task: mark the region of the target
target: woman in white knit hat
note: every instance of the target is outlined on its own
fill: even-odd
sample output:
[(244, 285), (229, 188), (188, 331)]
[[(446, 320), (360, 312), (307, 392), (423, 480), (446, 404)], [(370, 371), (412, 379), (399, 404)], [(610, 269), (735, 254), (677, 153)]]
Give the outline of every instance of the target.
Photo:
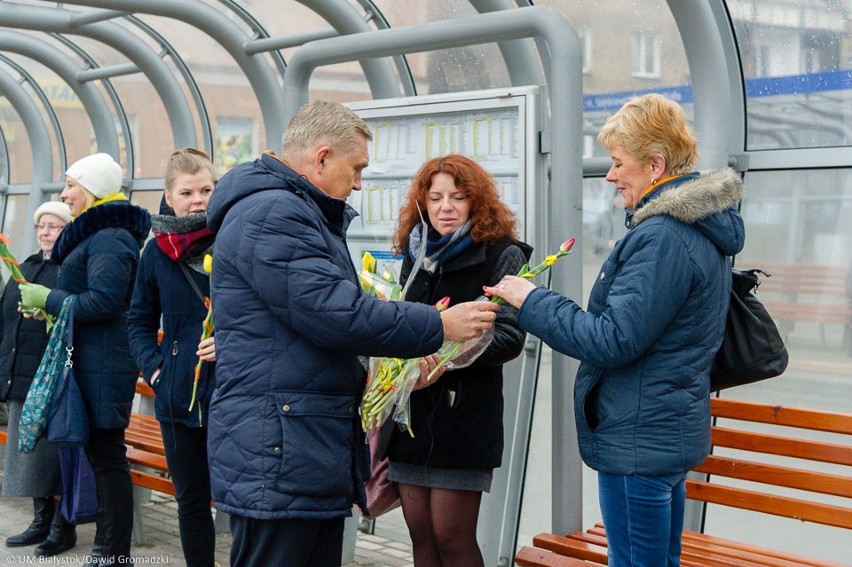
[[(8, 401), (10, 412), (5, 460), (5, 473), (2, 491), (3, 496), (32, 497), (35, 517), (24, 531), (6, 539), (6, 547), (18, 547), (40, 544), (35, 551), (35, 556), (52, 556), (72, 548), (76, 543), (76, 532), (74, 526), (67, 523), (59, 512), (55, 497), (62, 494), (57, 449), (42, 438), (37, 443), (32, 453), (23, 453), (18, 450), (19, 422), (24, 402), (48, 341), (44, 321), (24, 317), (17, 307), (21, 297), (17, 281), (10, 280), (0, 300), (0, 400)], [(37, 239), (40, 250), (21, 263), (20, 269), (27, 281), (49, 287), (56, 286), (59, 268), (50, 258), (54, 243), (71, 219), (70, 208), (62, 202), (50, 201), (39, 206), (34, 215)]]
[(55, 316), (59, 313), (66, 298), (73, 295), (75, 376), (86, 403), (90, 428), (90, 440), (85, 450), (96, 476), (98, 504), (95, 540), (90, 565), (129, 563), (132, 528), (132, 486), (124, 441), (125, 429), (128, 425), (138, 372), (129, 348), (127, 332), (127, 314), (138, 264), (140, 249), (150, 229), (150, 215), (146, 210), (131, 204), (121, 190), (122, 168), (107, 154), (99, 153), (80, 159), (66, 170), (66, 184), (60, 198), (69, 206), (73, 221), (59, 237), (53, 250), (52, 259), (62, 267), (55, 290), (33, 284), (21, 285), (23, 303), (30, 307), (42, 307)]

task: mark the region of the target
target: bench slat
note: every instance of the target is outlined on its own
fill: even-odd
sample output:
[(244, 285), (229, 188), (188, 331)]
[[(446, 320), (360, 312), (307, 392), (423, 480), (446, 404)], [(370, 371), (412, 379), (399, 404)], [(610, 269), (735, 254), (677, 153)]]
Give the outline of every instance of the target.
[(719, 555), (727, 555), (750, 558), (754, 561), (761, 560), (767, 565), (774, 567), (800, 567), (804, 566), (821, 567), (845, 567), (841, 564), (820, 560), (796, 554), (784, 552), (778, 550), (747, 544), (733, 540), (690, 531), (684, 531), (683, 536), (684, 545), (706, 548)]
[(695, 471), (739, 479), (831, 495), (852, 498), (852, 484), (847, 477), (825, 473), (772, 465), (756, 463), (746, 463), (738, 459), (711, 455), (703, 464), (693, 469)]
[(156, 475), (131, 468), (130, 471), (131, 478), (134, 485), (146, 488), (174, 496), (175, 492), (174, 486), (170, 480)]
[(773, 424), (835, 433), (852, 434), (852, 415), (826, 411), (795, 408), (720, 398), (711, 398), (711, 412), (714, 417), (730, 418), (745, 421)]
[(515, 563), (522, 567), (588, 567), (596, 565), (592, 563), (569, 557), (556, 554), (552, 552), (527, 546), (521, 548), (515, 558)]
[(711, 435), (714, 447), (725, 447), (763, 453), (793, 457), (815, 461), (852, 466), (852, 446), (848, 446), (820, 441), (813, 441), (738, 430), (717, 426), (712, 429)]
[(162, 455), (142, 450), (132, 447), (127, 447), (127, 458), (130, 463), (155, 469), (164, 472), (168, 472), (168, 467), (166, 458)]
[(843, 528), (852, 529), (852, 509), (807, 501), (778, 495), (770, 495), (732, 487), (718, 485), (692, 480), (687, 480), (687, 498), (755, 511)]
[(570, 536), (582, 535), (582, 531), (571, 534), (567, 537), (544, 533), (538, 535), (533, 538), (533, 542), (534, 546), (548, 550), (557, 553), (601, 564), (606, 564), (607, 560), (607, 552), (605, 547), (586, 542)]

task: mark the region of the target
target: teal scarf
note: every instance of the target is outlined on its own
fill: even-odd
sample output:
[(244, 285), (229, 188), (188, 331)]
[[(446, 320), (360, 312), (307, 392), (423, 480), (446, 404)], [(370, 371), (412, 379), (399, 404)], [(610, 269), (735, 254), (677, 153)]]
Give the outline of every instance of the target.
[(24, 453), (32, 453), (45, 428), (51, 399), (57, 380), (60, 375), (68, 357), (66, 353), (66, 340), (68, 332), (68, 319), (75, 296), (69, 295), (64, 301), (60, 312), (56, 319), (45, 351), (27, 396), (24, 402), (19, 425), (19, 452)]

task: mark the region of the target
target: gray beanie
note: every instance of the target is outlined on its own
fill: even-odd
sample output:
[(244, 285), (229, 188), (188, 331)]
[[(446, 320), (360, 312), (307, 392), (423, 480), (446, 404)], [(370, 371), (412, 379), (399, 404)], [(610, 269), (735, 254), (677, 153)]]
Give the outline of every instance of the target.
[(64, 174), (73, 179), (96, 197), (100, 199), (119, 193), (121, 189), (122, 172), (121, 167), (111, 156), (105, 153), (96, 153), (83, 158), (72, 164)]
[(36, 225), (38, 224), (41, 216), (45, 214), (51, 214), (63, 220), (66, 224), (71, 222), (72, 220), (70, 209), (66, 203), (59, 201), (49, 201), (40, 205), (35, 212), (34, 217), (34, 221)]

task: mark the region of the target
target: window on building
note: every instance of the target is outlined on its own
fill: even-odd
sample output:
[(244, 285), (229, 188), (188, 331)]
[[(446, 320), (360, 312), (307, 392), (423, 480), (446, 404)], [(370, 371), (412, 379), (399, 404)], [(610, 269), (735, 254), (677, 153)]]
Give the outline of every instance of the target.
[(579, 28), (577, 31), (580, 41), (582, 50), (582, 70), (583, 74), (591, 73), (592, 67), (592, 31), (587, 28)]
[(632, 37), (632, 73), (634, 77), (653, 78), (659, 78), (661, 70), (661, 41), (658, 35), (641, 32), (635, 33)]

